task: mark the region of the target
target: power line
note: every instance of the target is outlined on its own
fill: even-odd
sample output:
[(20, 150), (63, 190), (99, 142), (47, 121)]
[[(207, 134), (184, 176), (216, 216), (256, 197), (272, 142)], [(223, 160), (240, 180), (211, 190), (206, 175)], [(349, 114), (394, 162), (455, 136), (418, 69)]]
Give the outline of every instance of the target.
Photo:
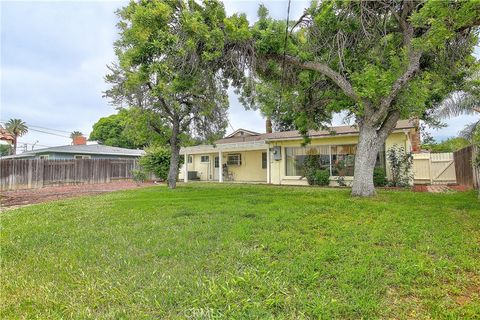
[(30, 128), (29, 130), (42, 133), (47, 134), (48, 134), (52, 135), (66, 138), (71, 138), (68, 136), (58, 134), (45, 131), (34, 129)]
[[(71, 132), (65, 130), (55, 129), (45, 127), (34, 125), (27, 123), (27, 125), (29, 129), (32, 128), (42, 129), (46, 130), (59, 132), (66, 133), (70, 134)], [(4, 121), (0, 121), (0, 123), (6, 124), (6, 122)], [(33, 130), (35, 131), (36, 130), (32, 129)]]

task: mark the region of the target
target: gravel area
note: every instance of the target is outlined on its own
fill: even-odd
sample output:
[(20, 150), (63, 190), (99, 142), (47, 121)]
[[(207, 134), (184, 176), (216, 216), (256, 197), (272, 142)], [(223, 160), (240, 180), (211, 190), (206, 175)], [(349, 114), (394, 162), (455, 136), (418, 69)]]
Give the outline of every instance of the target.
[(98, 194), (120, 190), (132, 189), (156, 185), (151, 182), (139, 184), (138, 186), (135, 182), (129, 181), (119, 181), (115, 182), (100, 184), (93, 184), (71, 185), (46, 187), (38, 189), (30, 189), (0, 192), (0, 211), (11, 209), (32, 204), (46, 202), (60, 199), (77, 197), (80, 196)]

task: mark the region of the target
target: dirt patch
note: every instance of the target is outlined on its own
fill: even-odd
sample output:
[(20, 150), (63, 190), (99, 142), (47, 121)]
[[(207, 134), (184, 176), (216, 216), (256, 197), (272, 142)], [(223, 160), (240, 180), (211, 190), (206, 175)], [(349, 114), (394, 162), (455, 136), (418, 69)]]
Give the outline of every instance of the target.
[(150, 182), (138, 185), (134, 182), (130, 181), (118, 181), (114, 182), (101, 184), (92, 184), (72, 185), (60, 186), (46, 187), (38, 189), (32, 189), (9, 191), (0, 192), (0, 211), (6, 210), (37, 203), (41, 203), (56, 200), (87, 195), (100, 194), (114, 191), (139, 188), (156, 185)]

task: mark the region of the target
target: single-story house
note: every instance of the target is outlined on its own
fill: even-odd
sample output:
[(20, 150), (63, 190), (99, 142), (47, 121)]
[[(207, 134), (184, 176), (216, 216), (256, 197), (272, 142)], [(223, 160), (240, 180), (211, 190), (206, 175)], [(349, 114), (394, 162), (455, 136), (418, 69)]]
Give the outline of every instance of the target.
[(96, 144), (87, 145), (85, 144), (78, 144), (76, 145), (69, 145), (46, 148), (24, 152), (25, 153), (2, 157), (0, 159), (51, 159), (49, 160), (58, 159), (132, 159), (138, 158), (144, 154), (144, 150), (138, 150), (122, 148)]
[[(185, 158), (185, 162), (179, 173), (179, 178), (187, 182), (191, 180), (212, 181), (253, 182), (273, 184), (304, 185), (308, 184), (304, 175), (303, 163), (307, 155), (313, 154), (318, 155), (322, 166), (330, 172), (330, 185), (336, 185), (339, 176), (343, 176), (345, 183), (349, 184), (353, 180), (354, 162), (359, 132), (356, 126), (339, 126), (323, 131), (310, 131), (308, 134), (311, 139), (311, 143), (302, 147), (303, 137), (298, 131), (272, 132), (263, 134), (243, 129), (239, 129), (224, 138), (217, 141), (212, 145), (201, 145), (182, 148), (181, 153)], [(395, 145), (403, 147), (406, 152), (416, 152), (419, 148), (419, 135), (417, 122), (408, 120), (400, 120), (377, 156), (377, 166), (384, 168), (389, 178), (389, 166), (386, 160), (385, 151)]]

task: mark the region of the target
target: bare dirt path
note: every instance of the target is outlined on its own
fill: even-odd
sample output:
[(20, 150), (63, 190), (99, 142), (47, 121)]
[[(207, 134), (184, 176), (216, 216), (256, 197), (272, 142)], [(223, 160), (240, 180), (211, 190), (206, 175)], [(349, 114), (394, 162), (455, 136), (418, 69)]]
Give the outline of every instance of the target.
[(132, 189), (156, 185), (153, 183), (143, 183), (139, 185), (131, 181), (120, 181), (101, 184), (94, 184), (72, 185), (46, 187), (38, 189), (30, 189), (0, 192), (0, 211), (4, 211), (10, 209), (37, 203), (41, 203), (60, 199), (77, 197), (80, 196), (98, 194), (120, 190)]

